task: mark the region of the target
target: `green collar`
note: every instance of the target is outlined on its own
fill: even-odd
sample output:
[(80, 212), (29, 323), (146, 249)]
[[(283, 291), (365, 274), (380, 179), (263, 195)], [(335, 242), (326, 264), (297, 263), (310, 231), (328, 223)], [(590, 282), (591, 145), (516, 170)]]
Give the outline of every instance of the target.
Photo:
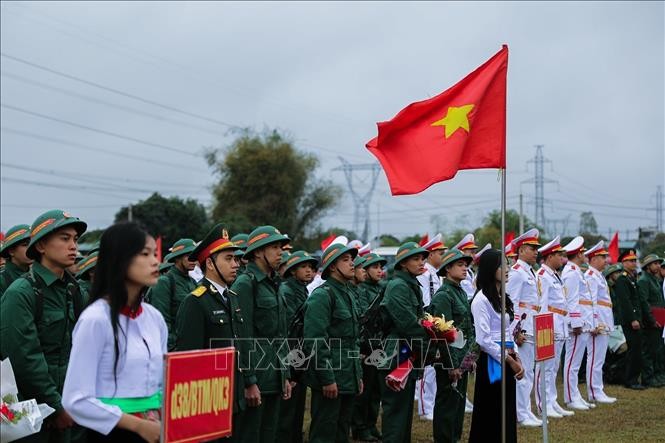
[(293, 276), (289, 276), (285, 281), (287, 283), (293, 286), (302, 287), (306, 287), (307, 285), (303, 283), (298, 280)]
[(36, 261), (32, 265), (32, 269), (35, 274), (40, 277), (46, 286), (50, 286), (56, 281), (60, 280), (55, 274), (45, 267)]
[(257, 281), (257, 282), (261, 282), (263, 280), (267, 278), (267, 276), (259, 267), (255, 262), (251, 261), (247, 264), (246, 269), (247, 271), (253, 273)]
[(455, 283), (455, 282), (447, 278), (444, 278), (443, 280), (443, 284), (446, 285), (448, 285), (457, 288), (461, 288), (461, 286), (459, 283)]
[(28, 271), (29, 267), (27, 269), (23, 269), (14, 263), (10, 260), (7, 260), (5, 264), (5, 271), (15, 272), (20, 273), (24, 273)]
[(180, 270), (176, 265), (175, 265), (171, 267), (168, 272), (173, 273), (181, 277), (189, 277), (189, 274)]
[(412, 284), (413, 285), (420, 286), (420, 284), (416, 278), (411, 274), (407, 271), (401, 270), (396, 270), (394, 276), (403, 280), (408, 283)]
[(348, 289), (350, 284), (341, 282), (334, 278), (330, 277), (325, 281), (329, 284), (334, 288), (338, 289), (343, 291)]

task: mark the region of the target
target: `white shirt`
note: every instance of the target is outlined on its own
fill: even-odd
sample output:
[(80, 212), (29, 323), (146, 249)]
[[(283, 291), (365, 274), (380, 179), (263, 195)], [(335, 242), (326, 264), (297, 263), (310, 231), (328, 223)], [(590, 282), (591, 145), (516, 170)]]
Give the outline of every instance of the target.
[(595, 328), (594, 323), (594, 305), (595, 297), (590, 291), (587, 282), (581, 269), (573, 261), (568, 261), (564, 267), (562, 274), (562, 280), (567, 293), (566, 300), (570, 328), (581, 327), (585, 333)]
[(568, 336), (567, 319), (567, 315), (561, 314), (561, 312), (566, 312), (567, 308), (565, 290), (562, 282), (559, 276), (550, 268), (544, 263), (537, 274), (539, 291), (541, 296), (541, 300), (540, 313), (554, 312), (554, 330), (555, 340), (560, 340), (564, 339)]
[(312, 293), (314, 289), (315, 289), (322, 285), (322, 284), (326, 281), (322, 278), (320, 273), (317, 273), (314, 278), (312, 282), (309, 284), (307, 286), (308, 295)]
[(467, 275), (465, 279), (460, 282), (460, 285), (467, 295), (468, 300), (470, 300), (474, 297), (476, 289), (475, 278), (475, 274), (470, 266), (467, 271)]
[(614, 322), (612, 306), (612, 302), (607, 282), (601, 272), (592, 267), (590, 267), (585, 274), (589, 289), (594, 297), (594, 327), (604, 325), (605, 330), (608, 332), (614, 331)]
[(530, 265), (522, 260), (518, 260), (510, 269), (506, 286), (506, 291), (513, 303), (515, 314), (515, 320), (519, 320), (524, 312), (526, 317), (522, 322), (522, 329), (526, 331), (526, 335), (533, 336), (533, 316), (539, 312), (540, 308), (540, 302), (535, 273)]
[(136, 398), (152, 396), (162, 389), (163, 377), (163, 358), (167, 350), (168, 330), (161, 313), (150, 304), (141, 303), (142, 311), (134, 320), (121, 314), (119, 318), (118, 344), (120, 349), (116, 375), (114, 380), (114, 340), (110, 314), (110, 306), (105, 300), (99, 299), (84, 310), (74, 328), (70, 359), (63, 390), (62, 405), (78, 424), (106, 435), (116, 426), (123, 414), (119, 407), (102, 403), (98, 398)]
[(425, 272), (417, 277), (417, 279), (420, 283), (424, 306), (428, 306), (431, 302), (431, 298), (436, 292), (442, 284), (441, 280), (437, 273), (437, 269), (428, 262), (425, 262)]
[[(475, 296), (471, 304), (471, 310), (473, 316), (476, 342), (484, 352), (497, 361), (501, 362), (501, 346), (495, 342), (501, 340), (501, 314), (496, 312), (487, 298), (480, 290)], [(505, 341), (512, 341), (513, 339), (510, 329), (511, 321), (510, 315), (506, 312), (505, 323)]]

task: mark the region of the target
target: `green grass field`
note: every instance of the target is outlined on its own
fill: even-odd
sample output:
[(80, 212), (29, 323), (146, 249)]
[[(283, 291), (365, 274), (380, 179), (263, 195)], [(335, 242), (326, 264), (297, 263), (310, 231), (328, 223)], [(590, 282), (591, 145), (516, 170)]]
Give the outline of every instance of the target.
[[(638, 442), (642, 443), (653, 442), (665, 442), (665, 388), (636, 391), (613, 385), (608, 385), (605, 390), (608, 395), (618, 398), (617, 402), (612, 405), (599, 405), (590, 411), (580, 411), (571, 417), (549, 420), (549, 442)], [(416, 414), (413, 421), (412, 442), (432, 442), (432, 422), (420, 420)], [(542, 428), (518, 428), (518, 442), (542, 442)], [(461, 441), (467, 441), (471, 418), (471, 414), (465, 414), (464, 433)], [(305, 423), (305, 439), (307, 442), (309, 416), (306, 412)], [(561, 383), (559, 383), (559, 403), (563, 406), (562, 400)], [(471, 378), (469, 394), (472, 399), (473, 381)], [(488, 443), (499, 441), (499, 435), (494, 439), (487, 439)], [(586, 386), (580, 385), (580, 392), (586, 392)]]

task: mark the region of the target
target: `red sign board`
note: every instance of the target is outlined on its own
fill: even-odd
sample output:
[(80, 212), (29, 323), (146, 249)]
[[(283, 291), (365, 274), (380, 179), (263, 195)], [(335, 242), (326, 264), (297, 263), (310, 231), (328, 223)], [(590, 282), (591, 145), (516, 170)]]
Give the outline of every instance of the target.
[(535, 361), (538, 362), (551, 359), (555, 357), (554, 337), (554, 314), (550, 312), (550, 313), (539, 314), (534, 316), (535, 346)]
[(197, 351), (173, 352), (165, 355), (164, 397), (162, 416), (162, 443), (180, 443), (210, 440), (231, 435), (234, 398), (235, 347)]

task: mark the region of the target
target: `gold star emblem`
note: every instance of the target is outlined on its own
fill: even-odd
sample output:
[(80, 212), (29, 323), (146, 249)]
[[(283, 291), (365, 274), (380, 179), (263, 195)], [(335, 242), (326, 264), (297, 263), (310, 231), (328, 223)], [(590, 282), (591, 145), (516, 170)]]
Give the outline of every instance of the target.
[(445, 126), (445, 137), (448, 138), (456, 132), (460, 128), (464, 129), (468, 133), (470, 129), (468, 119), (468, 115), (475, 106), (472, 104), (456, 107), (449, 107), (445, 117), (431, 124), (431, 126)]

